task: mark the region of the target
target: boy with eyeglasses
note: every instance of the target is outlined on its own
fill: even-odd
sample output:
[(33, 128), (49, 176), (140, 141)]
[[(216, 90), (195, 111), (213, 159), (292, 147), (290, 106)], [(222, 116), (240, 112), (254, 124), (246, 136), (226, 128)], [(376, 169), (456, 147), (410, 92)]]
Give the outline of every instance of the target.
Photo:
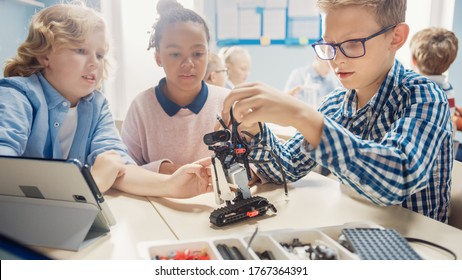
[[(331, 170), (338, 178), (341, 184), (377, 205), (399, 205), (439, 221), (447, 223), (447, 212), (450, 195), (451, 175), (453, 158), (452, 143), (452, 129), (448, 101), (443, 91), (429, 79), (403, 67), (395, 58), (396, 51), (405, 43), (410, 30), (405, 22), (406, 0), (318, 0), (317, 4), (323, 15), (323, 38), (312, 46), (319, 58), (327, 60), (343, 86), (330, 94), (317, 110), (310, 106), (263, 84), (251, 83), (236, 87), (224, 102), (223, 119), (228, 120), (231, 106), (237, 120), (252, 133), (258, 133), (257, 122), (262, 121), (295, 127), (299, 132), (284, 144), (265, 126), (259, 137), (279, 155), (287, 180), (294, 181), (304, 177), (317, 163)], [(267, 159), (273, 161), (257, 165), (259, 177), (277, 183), (282, 183), (281, 171), (275, 161), (264, 150), (255, 150), (250, 156), (260, 160)]]
[(224, 64), (224, 61), (217, 55), (213, 53), (209, 53), (208, 62), (204, 80), (207, 84), (214, 85), (221, 87), (225, 87), (226, 82), (227, 78), (227, 69)]

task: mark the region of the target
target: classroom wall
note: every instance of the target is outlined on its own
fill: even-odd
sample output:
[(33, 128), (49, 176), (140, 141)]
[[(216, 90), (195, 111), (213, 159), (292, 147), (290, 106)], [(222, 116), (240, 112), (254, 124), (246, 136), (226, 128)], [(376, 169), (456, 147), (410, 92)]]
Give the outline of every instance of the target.
[[(456, 93), (455, 96), (457, 106), (462, 106), (462, 17), (458, 16), (454, 16), (453, 26), (453, 30), (458, 38), (459, 42), (459, 48), (458, 55), (455, 61), (451, 67), (449, 75), (449, 79)], [(455, 1), (454, 14), (457, 15), (462, 15), (462, 1)]]
[[(248, 80), (251, 81), (258, 81), (266, 83), (281, 90), (284, 88), (285, 83), (293, 69), (307, 65), (314, 59), (314, 52), (310, 46), (293, 46), (275, 45), (262, 47), (258, 45), (241, 45), (245, 48), (248, 49), (252, 58), (252, 66)], [(212, 33), (211, 35), (214, 36), (215, 20), (215, 10), (216, 0), (196, 0), (198, 8), (203, 8), (203, 11), (198, 11), (206, 20)], [(215, 38), (212, 38), (211, 50), (218, 53), (219, 47), (214, 44)], [(207, 5), (205, 5), (204, 1), (207, 1)]]
[[(30, 20), (33, 15), (42, 8), (15, 0), (0, 0), (0, 62), (2, 71), (0, 71), (0, 77), (3, 77), (3, 66), (6, 60), (14, 56), (15, 56), (18, 47), (25, 39), (27, 37)], [(100, 0), (87, 0), (87, 5), (96, 9), (100, 9)], [(62, 0), (42, 0), (38, 2), (44, 3), (45, 7), (62, 2)]]
[(252, 58), (252, 68), (249, 77), (249, 81), (258, 81), (266, 83), (282, 91), (290, 74), (293, 69), (305, 66), (313, 61), (315, 54), (311, 46), (289, 46), (275, 45), (266, 47), (256, 46), (242, 46), (249, 50)]
[(0, 77), (3, 77), (3, 67), (5, 60), (15, 55), (18, 45), (27, 37), (27, 32), (26, 23), (28, 23), (30, 18), (36, 11), (37, 7), (21, 3), (15, 0), (0, 0), (0, 62), (2, 71), (0, 71)]

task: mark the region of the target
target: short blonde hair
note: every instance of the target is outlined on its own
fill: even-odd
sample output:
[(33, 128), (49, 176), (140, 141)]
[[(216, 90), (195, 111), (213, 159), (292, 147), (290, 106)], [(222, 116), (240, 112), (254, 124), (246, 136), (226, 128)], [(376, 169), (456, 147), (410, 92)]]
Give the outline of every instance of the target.
[(375, 14), (376, 21), (380, 26), (384, 28), (394, 24), (405, 22), (405, 16), (406, 12), (407, 0), (317, 0), (317, 6), (321, 12), (326, 12), (332, 10), (349, 6), (360, 6), (368, 9)]
[(221, 48), (218, 54), (222, 59), (225, 63), (230, 63), (232, 64), (243, 57), (247, 58), (250, 62), (251, 61), (251, 57), (249, 51), (246, 49), (242, 47), (238, 46), (230, 46), (232, 47), (227, 47)]
[[(4, 77), (18, 76), (22, 76), (26, 77), (42, 71), (44, 67), (39, 62), (38, 58), (46, 55), (55, 49), (68, 46), (75, 47), (82, 45), (90, 34), (96, 31), (103, 31), (106, 35), (106, 26), (104, 21), (98, 13), (82, 4), (59, 4), (43, 9), (34, 15), (29, 26), (28, 38), (18, 47), (16, 56), (6, 61), (4, 71)], [(104, 71), (103, 78), (107, 78), (107, 54), (102, 61)], [(106, 45), (106, 53), (110, 47)]]
[(415, 33), (410, 42), (410, 46), (412, 58), (414, 59), (419, 72), (426, 75), (440, 75), (446, 71), (454, 61), (456, 58), (458, 50), (458, 39), (454, 33), (444, 28), (430, 27)]
[(209, 77), (210, 73), (221, 69), (218, 68), (223, 67), (224, 67), (224, 61), (217, 55), (213, 53), (209, 53), (209, 57), (208, 61), (207, 68), (205, 76), (205, 80), (207, 80)]

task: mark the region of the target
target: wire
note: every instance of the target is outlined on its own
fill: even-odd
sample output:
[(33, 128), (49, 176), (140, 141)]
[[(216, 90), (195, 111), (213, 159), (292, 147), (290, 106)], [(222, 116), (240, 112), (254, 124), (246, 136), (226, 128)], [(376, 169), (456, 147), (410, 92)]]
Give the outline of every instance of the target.
[(453, 256), (454, 260), (457, 260), (457, 255), (451, 250), (447, 248), (432, 242), (425, 240), (417, 238), (409, 237), (405, 237), (405, 238), (408, 242), (412, 242), (421, 243), (435, 247), (444, 251), (448, 253)]
[(253, 234), (252, 235), (248, 242), (246, 250), (249, 251), (250, 246), (258, 232), (259, 228), (258, 229), (258, 224), (257, 224)]
[[(282, 177), (284, 186), (285, 195), (287, 198), (288, 194), (288, 188), (285, 173), (283, 170), (283, 168), (279, 158), (271, 149), (270, 147), (262, 143), (261, 144), (262, 140), (246, 131), (242, 131), (242, 134), (246, 135), (257, 141), (257, 146), (258, 144), (262, 145), (262, 147), (252, 148), (252, 150), (261, 149), (270, 152), (271, 156), (275, 159), (281, 172)], [(262, 125), (260, 121), (259, 123), (260, 131), (260, 135), (262, 135), (263, 131)], [(269, 162), (269, 160), (267, 161), (259, 161), (253, 160), (252, 163), (260, 163)]]
[[(243, 163), (247, 173), (247, 177), (251, 180), (251, 176), (249, 163), (261, 163), (270, 162), (270, 160), (260, 161), (249, 159), (248, 156), (251, 150), (256, 150), (260, 149), (266, 151), (268, 151), (275, 160), (281, 173), (284, 186), (284, 190), (286, 198), (288, 197), (288, 189), (286, 177), (281, 162), (279, 158), (271, 149), (271, 148), (264, 143), (262, 143), (262, 139), (257, 137), (246, 131), (242, 131), (239, 134), (238, 127), (241, 124), (234, 119), (233, 108), (232, 106), (230, 109), (231, 135), (231, 142), (242, 146), (246, 150), (245, 154), (239, 157), (242, 162)], [(223, 119), (217, 114), (216, 117), (219, 122), (226, 131), (228, 128)], [(250, 147), (250, 142), (245, 137), (241, 137), (241, 134), (247, 136), (256, 142), (256, 144)], [(261, 122), (258, 122), (259, 127), (260, 131), (260, 136), (263, 135), (263, 126)], [(234, 153), (232, 161), (236, 160), (237, 155)], [(262, 145), (259, 148), (258, 145)]]
[[(288, 195), (288, 188), (285, 173), (283, 169), (282, 165), (278, 156), (270, 149), (268, 149), (268, 150), (276, 161), (280, 170), (281, 170), (281, 173), (284, 185), (285, 196), (287, 197)], [(268, 146), (264, 146), (264, 147), (268, 147), (269, 148)]]
[(228, 128), (221, 117), (221, 115), (220, 117), (217, 113), (216, 116), (216, 117), (219, 122), (225, 130), (228, 130)]

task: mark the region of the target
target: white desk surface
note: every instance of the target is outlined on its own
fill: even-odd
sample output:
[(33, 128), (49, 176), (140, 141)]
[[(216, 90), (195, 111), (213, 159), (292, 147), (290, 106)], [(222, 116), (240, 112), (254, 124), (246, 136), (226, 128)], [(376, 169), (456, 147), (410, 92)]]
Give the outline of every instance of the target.
[[(221, 228), (213, 226), (209, 221), (209, 214), (219, 206), (215, 204), (214, 194), (210, 193), (189, 199), (178, 199), (150, 198), (152, 203), (169, 226), (180, 240), (191, 239), (203, 239), (222, 235), (243, 234), (252, 234), (258, 221), (259, 231), (265, 231), (289, 228), (312, 228), (341, 225), (345, 223), (356, 222), (371, 222), (387, 228), (395, 228), (402, 236), (418, 238), (433, 242), (450, 249), (456, 253), (459, 259), (462, 259), (462, 231), (419, 214), (398, 206), (381, 207), (354, 199), (341, 192), (338, 182), (313, 172), (311, 172), (308, 176), (290, 186), (289, 193), (289, 201), (285, 200), (283, 188), (272, 185), (261, 186), (254, 190), (254, 195), (259, 195), (268, 199), (278, 210), (275, 216), (269, 209), (266, 216), (255, 218), (248, 221), (226, 226)], [(450, 259), (449, 254), (416, 243), (411, 245), (424, 257), (438, 259)]]
[(137, 244), (142, 241), (161, 239), (167, 239), (176, 240), (174, 235), (159, 215), (147, 198), (135, 196), (120, 192), (116, 190), (110, 190), (104, 195), (112, 212), (117, 221), (116, 225), (112, 226), (109, 234), (88, 245), (77, 252), (45, 248), (39, 248), (40, 251), (53, 258), (60, 259), (88, 259), (92, 260), (101, 259), (140, 259)]

